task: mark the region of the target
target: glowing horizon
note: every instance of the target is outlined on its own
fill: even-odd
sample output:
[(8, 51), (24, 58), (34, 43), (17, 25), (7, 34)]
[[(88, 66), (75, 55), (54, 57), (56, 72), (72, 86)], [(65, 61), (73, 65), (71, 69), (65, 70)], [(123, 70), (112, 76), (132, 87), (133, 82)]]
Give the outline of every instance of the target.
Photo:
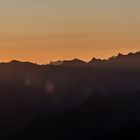
[(0, 27), (0, 61), (10, 61), (12, 60), (29, 61), (36, 63), (43, 64), (49, 63), (50, 61), (63, 60), (67, 60), (77, 58), (86, 61), (90, 61), (93, 57), (100, 58), (108, 58), (119, 53), (126, 54), (130, 52), (135, 52), (140, 50), (140, 26), (139, 28), (140, 20), (140, 8), (139, 10), (140, 1), (136, 0), (105, 0), (73, 0), (69, 1), (63, 0), (26, 0), (22, 1), (14, 0), (1, 0), (0, 5), (0, 20), (1, 18)]

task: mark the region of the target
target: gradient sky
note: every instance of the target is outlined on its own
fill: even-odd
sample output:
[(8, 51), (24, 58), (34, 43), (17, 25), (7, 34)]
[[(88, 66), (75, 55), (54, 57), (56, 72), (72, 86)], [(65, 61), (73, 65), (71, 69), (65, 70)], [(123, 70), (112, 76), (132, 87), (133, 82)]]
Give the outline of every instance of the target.
[(110, 56), (115, 55), (120, 52), (123, 53), (127, 53), (131, 51), (140, 51), (140, 1), (138, 0), (0, 0), (0, 61), (9, 61), (12, 59), (16, 59), (24, 61), (30, 61), (40, 63), (47, 63), (52, 60), (54, 61), (60, 59), (68, 59), (79, 58), (85, 60), (89, 60), (93, 57), (102, 58), (106, 58)]

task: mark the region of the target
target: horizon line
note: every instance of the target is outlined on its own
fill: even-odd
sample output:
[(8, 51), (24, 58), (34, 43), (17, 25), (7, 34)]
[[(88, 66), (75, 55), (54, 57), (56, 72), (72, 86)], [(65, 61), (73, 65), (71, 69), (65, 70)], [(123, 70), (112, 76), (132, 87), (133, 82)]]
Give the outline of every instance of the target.
[(133, 51), (132, 53), (132, 51), (128, 53), (123, 54), (125, 53), (117, 53), (117, 55), (113, 55), (107, 58), (99, 58), (93, 57), (88, 61), (83, 60), (75, 57), (76, 58), (70, 59), (62, 59), (64, 60), (60, 59), (56, 60), (57, 61), (52, 61), (52, 60), (48, 62), (50, 63), (40, 63), (26, 60), (12, 59), (8, 61), (0, 61), (0, 63), (8, 63), (16, 61), (18, 62), (25, 63), (30, 63), (38, 65), (42, 66), (40, 65), (48, 65), (52, 62), (54, 62), (54, 63), (59, 61), (62, 62), (67, 61), (78, 60), (82, 61), (86, 63), (90, 62), (92, 59), (107, 60), (108, 60), (113, 57), (116, 57), (120, 55), (126, 56), (130, 54), (133, 54), (140, 53), (140, 51), (134, 51), (136, 52)]

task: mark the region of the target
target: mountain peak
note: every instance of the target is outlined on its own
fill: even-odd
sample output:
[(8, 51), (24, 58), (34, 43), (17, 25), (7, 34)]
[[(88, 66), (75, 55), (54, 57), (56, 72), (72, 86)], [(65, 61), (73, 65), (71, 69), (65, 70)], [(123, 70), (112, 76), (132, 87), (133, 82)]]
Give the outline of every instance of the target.
[[(34, 63), (28, 62), (24, 62), (16, 60), (11, 60), (11, 61), (7, 63), (3, 63), (11, 66), (17, 66), (20, 67), (18, 66), (22, 67), (26, 67), (39, 66), (39, 65)], [(2, 62), (1, 64), (3, 64)]]
[(103, 64), (107, 61), (105, 60), (93, 58), (92, 60), (87, 63), (90, 65), (98, 66)]
[(61, 65), (68, 66), (82, 66), (86, 64), (87, 63), (79, 59), (74, 58), (76, 59), (71, 60), (67, 60), (63, 61), (63, 64)]
[(15, 64), (19, 63), (23, 63), (21, 61), (15, 60), (11, 60), (9, 63)]

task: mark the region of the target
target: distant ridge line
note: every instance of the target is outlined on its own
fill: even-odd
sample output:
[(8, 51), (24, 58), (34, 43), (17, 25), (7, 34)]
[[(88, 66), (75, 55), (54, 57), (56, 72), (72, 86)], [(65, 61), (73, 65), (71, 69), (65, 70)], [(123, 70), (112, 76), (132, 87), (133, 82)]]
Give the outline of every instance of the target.
[(65, 66), (73, 66), (73, 65), (77, 66), (84, 65), (82, 66), (87, 65), (94, 65), (92, 64), (96, 65), (98, 64), (100, 65), (109, 63), (113, 63), (114, 61), (123, 60), (124, 62), (124, 59), (130, 59), (134, 61), (135, 58), (135, 60), (138, 59), (140, 60), (140, 51), (137, 52), (131, 52), (127, 54), (123, 54), (119, 53), (118, 55), (110, 57), (107, 59), (98, 59), (94, 57), (88, 62), (81, 60), (76, 58), (71, 60), (62, 60), (54, 61), (50, 61), (50, 63), (42, 64), (35, 63), (28, 61), (10, 60), (12, 61), (6, 62), (0, 62), (0, 64), (16, 64), (14, 65), (19, 64), (17, 65), (22, 64), (30, 65), (43, 66), (62, 66), (60, 65)]

